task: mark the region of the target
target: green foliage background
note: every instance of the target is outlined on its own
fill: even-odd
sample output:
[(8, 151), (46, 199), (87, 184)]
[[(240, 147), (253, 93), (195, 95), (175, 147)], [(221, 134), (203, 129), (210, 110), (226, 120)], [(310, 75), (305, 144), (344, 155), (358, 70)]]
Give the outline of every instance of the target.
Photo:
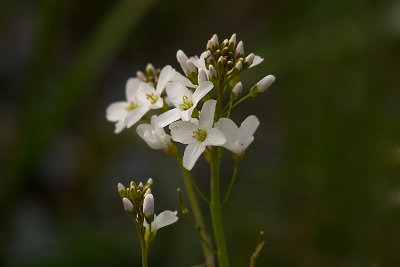
[[(223, 215), (232, 266), (247, 266), (250, 254), (255, 246), (259, 229), (265, 231), (266, 245), (258, 260), (258, 266), (400, 266), (400, 5), (398, 1), (293, 1), (135, 1), (129, 0), (107, 1), (9, 1), (0, 2), (0, 120), (0, 177), (0, 264), (4, 266), (140, 266), (140, 249), (134, 226), (124, 212), (116, 187), (117, 182), (143, 181), (152, 176), (155, 182), (156, 211), (179, 209), (175, 188), (183, 187), (178, 167), (173, 158), (159, 151), (151, 150), (135, 133), (134, 127), (115, 136), (113, 125), (105, 120), (105, 110), (108, 104), (123, 98), (125, 81), (151, 61), (157, 68), (169, 64), (179, 70), (174, 54), (180, 48), (189, 55), (200, 54), (212, 34), (217, 33), (221, 41), (235, 32), (244, 43), (246, 53), (253, 52), (265, 58), (263, 63), (243, 75), (243, 83), (247, 89), (267, 74), (274, 74), (278, 80), (267, 92), (240, 106), (232, 115), (237, 123), (252, 113), (260, 119), (261, 125), (239, 168), (238, 180)], [(181, 217), (177, 224), (160, 231), (150, 253), (150, 266), (190, 266), (202, 263), (200, 245), (188, 223)], [(208, 192), (209, 169), (202, 158), (194, 169), (194, 175), (203, 190)], [(234, 163), (226, 152), (222, 171), (224, 186), (228, 183)]]

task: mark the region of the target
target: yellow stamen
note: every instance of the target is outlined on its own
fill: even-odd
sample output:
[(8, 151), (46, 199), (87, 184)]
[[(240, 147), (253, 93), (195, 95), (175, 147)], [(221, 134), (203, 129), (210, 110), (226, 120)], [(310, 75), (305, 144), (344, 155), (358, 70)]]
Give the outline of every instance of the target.
[(206, 139), (207, 135), (207, 132), (205, 130), (199, 129), (197, 131), (193, 131), (193, 138), (195, 138), (199, 140), (201, 142), (202, 142)]

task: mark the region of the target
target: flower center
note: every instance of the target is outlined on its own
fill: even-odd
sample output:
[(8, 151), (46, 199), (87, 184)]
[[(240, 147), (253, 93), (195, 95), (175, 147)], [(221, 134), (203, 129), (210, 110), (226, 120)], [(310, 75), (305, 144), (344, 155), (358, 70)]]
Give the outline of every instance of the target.
[(183, 99), (181, 105), (180, 103), (180, 108), (184, 110), (188, 110), (189, 109), (193, 106), (193, 102), (187, 99), (189, 98), (187, 96), (183, 96)]
[(132, 101), (131, 100), (128, 107), (126, 107), (126, 110), (130, 111), (134, 110), (137, 106), (137, 104), (136, 104)]
[(150, 101), (153, 106), (157, 101), (159, 97), (153, 94), (153, 93), (151, 94), (146, 94), (146, 98)]
[(206, 130), (198, 129), (197, 131), (193, 131), (193, 138), (194, 138), (200, 141), (201, 142), (202, 142), (206, 139), (207, 135), (207, 131)]

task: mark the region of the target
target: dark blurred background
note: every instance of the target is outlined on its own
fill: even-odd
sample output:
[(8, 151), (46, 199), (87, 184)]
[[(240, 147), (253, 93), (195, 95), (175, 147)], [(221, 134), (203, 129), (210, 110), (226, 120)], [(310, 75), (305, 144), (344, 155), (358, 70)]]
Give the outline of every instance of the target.
[[(223, 212), (231, 266), (248, 266), (249, 257), (256, 244), (259, 230), (265, 230), (266, 243), (256, 266), (400, 266), (400, 3), (396, 1), (293, 1), (136, 1), (128, 0), (110, 1), (14, 1), (0, 2), (0, 121), (1, 125), (0, 138), (0, 266), (140, 266), (140, 247), (134, 225), (125, 214), (116, 188), (117, 182), (144, 181), (153, 176), (157, 214), (165, 209), (180, 210), (175, 189), (183, 186), (178, 166), (173, 158), (162, 152), (150, 149), (136, 134), (134, 127), (117, 135), (113, 133), (114, 125), (105, 119), (105, 109), (110, 103), (124, 99), (125, 81), (151, 61), (157, 68), (169, 64), (180, 70), (175, 58), (176, 51), (181, 48), (189, 55), (200, 55), (212, 34), (217, 33), (221, 41), (234, 33), (244, 42), (246, 54), (253, 52), (265, 58), (264, 62), (242, 76), (246, 89), (268, 74), (274, 74), (278, 80), (268, 91), (237, 108), (232, 115), (236, 123), (253, 113), (262, 121), (241, 165), (232, 197)], [(203, 260), (198, 240), (186, 220), (181, 215), (178, 223), (160, 230), (150, 252), (150, 266), (194, 266)], [(202, 189), (208, 193), (208, 166), (202, 157), (192, 172)], [(227, 152), (223, 162), (223, 187), (227, 186), (234, 165)]]

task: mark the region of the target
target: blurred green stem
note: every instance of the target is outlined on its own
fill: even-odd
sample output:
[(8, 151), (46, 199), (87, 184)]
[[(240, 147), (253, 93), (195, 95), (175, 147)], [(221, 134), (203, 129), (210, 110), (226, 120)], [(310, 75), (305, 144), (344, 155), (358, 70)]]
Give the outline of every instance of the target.
[(214, 236), (218, 252), (217, 256), (219, 265), (219, 267), (225, 267), (229, 266), (229, 262), (228, 258), (223, 226), (222, 222), (221, 209), (222, 208), (220, 198), (220, 181), (219, 170), (221, 154), (221, 147), (211, 147), (211, 154), (212, 158), (211, 163), (211, 197), (210, 210), (214, 232)]
[(237, 161), (235, 161), (234, 169), (233, 172), (231, 180), (227, 191), (222, 204), (223, 207), (227, 201), (228, 200), (234, 184), (236, 179), (237, 174), (238, 166), (239, 165)]
[[(206, 231), (205, 226), (201, 212), (195, 193), (192, 182), (193, 178), (188, 170), (185, 169), (182, 163), (182, 157), (178, 152), (177, 156), (177, 160), (181, 169), (182, 175), (189, 200), (193, 213), (195, 221), (197, 225), (200, 229), (200, 233), (203, 239), (207, 241), (208, 244), (211, 248), (210, 239)], [(212, 252), (208, 248), (203, 242), (201, 242), (203, 253), (208, 267), (214, 267), (214, 261)]]
[(137, 230), (140, 241), (141, 246), (142, 258), (142, 267), (147, 267), (148, 265), (147, 261), (148, 249), (146, 245), (146, 243), (144, 237), (143, 226), (135, 222), (135, 223)]

